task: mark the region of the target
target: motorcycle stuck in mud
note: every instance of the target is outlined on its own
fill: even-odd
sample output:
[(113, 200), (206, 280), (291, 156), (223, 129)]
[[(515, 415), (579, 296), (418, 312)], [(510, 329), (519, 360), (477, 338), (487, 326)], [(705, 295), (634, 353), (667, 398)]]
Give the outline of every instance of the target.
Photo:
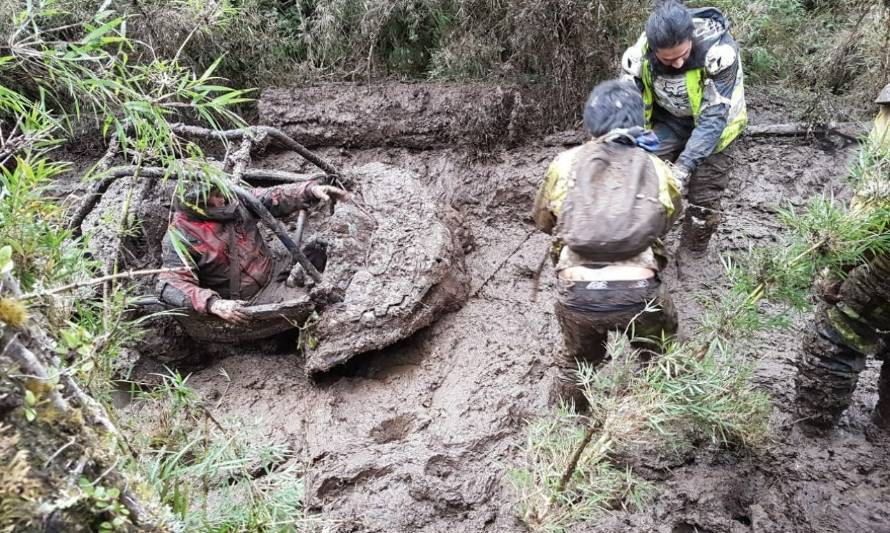
[[(264, 226), (261, 231), (280, 274), (244, 303), (242, 320), (232, 322), (206, 312), (175, 306), (149, 294), (154, 280), (144, 277), (135, 282), (139, 305), (145, 312), (160, 312), (148, 322), (157, 324), (160, 337), (166, 315), (172, 315), (192, 340), (233, 346), (299, 329), (307, 374), (323, 373), (359, 354), (384, 348), (431, 324), (440, 315), (460, 307), (468, 297), (469, 283), (465, 267), (461, 226), (455, 211), (438, 201), (429, 189), (407, 170), (378, 163), (367, 164), (342, 173), (278, 130), (262, 127), (217, 132), (180, 125), (178, 133), (224, 140), (241, 139), (241, 147), (229, 153), (224, 164), (198, 167), (185, 162), (177, 169), (121, 167), (107, 168), (72, 220), (72, 230), (87, 235), (92, 253), (109, 271), (128, 269), (161, 269), (161, 243), (169, 225), (177, 196), (177, 183), (210, 171), (224, 181), (245, 208)], [(350, 199), (311, 213), (302, 208), (285, 226), (257, 200), (265, 186), (311, 181), (347, 186)], [(276, 169), (249, 169), (251, 151), (268, 138), (298, 153), (323, 170), (315, 174), (297, 174)]]

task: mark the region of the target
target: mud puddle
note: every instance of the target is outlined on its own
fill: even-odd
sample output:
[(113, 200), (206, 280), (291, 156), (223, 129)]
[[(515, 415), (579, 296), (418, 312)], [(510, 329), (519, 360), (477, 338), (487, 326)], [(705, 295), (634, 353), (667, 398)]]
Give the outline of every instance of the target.
[[(472, 293), (464, 307), (393, 347), (364, 356), (344, 369), (314, 382), (305, 377), (300, 356), (256, 350), (219, 359), (191, 375), (190, 385), (215, 403), (219, 416), (260, 423), (264, 438), (288, 442), (306, 473), (306, 506), (338, 531), (521, 531), (506, 476), (524, 443), (524, 420), (550, 413), (549, 395), (554, 376), (551, 353), (562, 345), (552, 308), (551, 269), (545, 268), (538, 298), (533, 300), (531, 275), (548, 245), (549, 237), (535, 232), (527, 216), (538, 181), (550, 161), (563, 147), (529, 144), (483, 156), (459, 148), (427, 150), (396, 148), (321, 152), (346, 170), (375, 160), (415, 171), (463, 216), (474, 246), (466, 258)], [(760, 359), (756, 381), (772, 395), (777, 407), (772, 423), (776, 443), (766, 455), (754, 458), (734, 453), (706, 454), (662, 474), (654, 504), (641, 513), (619, 512), (581, 529), (592, 531), (729, 532), (816, 531), (890, 531), (889, 437), (872, 441), (866, 438), (867, 415), (875, 400), (875, 368), (864, 373), (856, 401), (832, 438), (808, 439), (792, 431), (793, 366), (800, 336), (794, 330), (752, 338), (749, 356)], [(703, 310), (699, 300), (723, 284), (719, 254), (770, 242), (779, 226), (774, 217), (778, 198), (797, 203), (820, 192), (843, 192), (841, 177), (853, 147), (805, 144), (792, 140), (746, 139), (737, 151), (724, 222), (706, 258), (673, 263), (666, 273), (686, 333)], [(263, 164), (300, 171), (303, 164), (290, 156), (271, 153)]]

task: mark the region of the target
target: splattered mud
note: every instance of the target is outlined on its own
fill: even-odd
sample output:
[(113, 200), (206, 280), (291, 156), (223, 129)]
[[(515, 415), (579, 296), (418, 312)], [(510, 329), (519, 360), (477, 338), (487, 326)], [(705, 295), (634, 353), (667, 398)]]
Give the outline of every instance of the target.
[[(506, 475), (523, 445), (525, 419), (546, 415), (554, 408), (547, 402), (554, 375), (551, 353), (562, 346), (552, 310), (551, 271), (545, 268), (537, 301), (533, 300), (531, 276), (550, 240), (534, 230), (527, 215), (536, 185), (549, 161), (563, 148), (543, 140), (481, 156), (463, 148), (368, 148), (361, 150), (326, 149), (321, 152), (345, 170), (378, 161), (414, 171), (464, 217), (474, 247), (465, 260), (471, 284), (469, 301), (461, 308), (395, 346), (363, 356), (349, 365), (314, 382), (305, 376), (302, 357), (269, 349), (221, 356), (193, 375), (189, 382), (203, 396), (214, 399), (216, 414), (249, 422), (259, 420), (266, 439), (288, 442), (306, 473), (306, 506), (337, 531), (521, 531)], [(794, 329), (751, 338), (748, 356), (759, 358), (756, 382), (770, 393), (777, 407), (770, 425), (776, 442), (758, 457), (731, 452), (698, 455), (693, 461), (651, 474), (659, 487), (653, 506), (636, 513), (617, 512), (581, 529), (589, 531), (730, 532), (890, 531), (890, 436), (871, 435), (867, 419), (875, 400), (876, 369), (865, 371), (854, 404), (833, 436), (817, 439), (801, 436), (792, 428), (793, 362), (800, 337)], [(744, 139), (736, 152), (724, 222), (706, 258), (674, 262), (666, 274), (686, 333), (701, 311), (700, 301), (723, 284), (719, 254), (770, 242), (778, 227), (774, 214), (779, 202), (801, 203), (812, 195), (833, 191), (843, 197), (842, 175), (853, 148), (830, 140), (813, 143), (793, 140)], [(262, 164), (296, 171), (309, 168), (290, 155), (270, 153)]]

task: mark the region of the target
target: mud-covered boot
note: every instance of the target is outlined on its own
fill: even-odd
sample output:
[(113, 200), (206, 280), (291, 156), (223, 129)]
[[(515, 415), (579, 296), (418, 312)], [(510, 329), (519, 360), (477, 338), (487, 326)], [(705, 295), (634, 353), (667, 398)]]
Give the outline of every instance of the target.
[(875, 425), (887, 431), (890, 431), (890, 363), (886, 358), (881, 367), (880, 376), (878, 382), (878, 401), (873, 416), (873, 420)]
[(685, 253), (689, 252), (695, 255), (700, 255), (706, 252), (711, 238), (720, 222), (721, 218), (719, 213), (712, 210), (697, 206), (690, 205), (686, 210), (682, 231), (680, 250)]
[(866, 364), (864, 356), (832, 340), (830, 325), (826, 324), (820, 312), (815, 324), (806, 331), (802, 346), (803, 350), (798, 362), (798, 372), (796, 378), (796, 406), (801, 428), (805, 433), (816, 434), (827, 432), (837, 423), (843, 412), (849, 405), (858, 380), (859, 374)]
[(577, 381), (577, 376), (575, 371), (561, 368), (559, 374), (555, 380), (550, 393), (550, 405), (556, 405), (562, 403), (574, 408), (575, 412), (585, 412), (589, 406), (587, 399)]

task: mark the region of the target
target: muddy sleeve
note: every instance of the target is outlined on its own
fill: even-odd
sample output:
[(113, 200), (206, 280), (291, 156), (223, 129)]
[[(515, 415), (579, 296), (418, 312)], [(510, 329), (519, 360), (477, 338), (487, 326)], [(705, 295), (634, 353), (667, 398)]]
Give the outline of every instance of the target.
[(532, 214), (533, 219), (537, 228), (551, 235), (556, 224), (556, 215), (552, 207), (552, 198), (554, 193), (555, 177), (556, 170), (552, 164), (544, 180), (538, 190), (534, 204)]
[(273, 187), (262, 190), (256, 190), (259, 199), (263, 203), (273, 216), (278, 217), (285, 217), (301, 209), (308, 208), (317, 203), (317, 199), (310, 193), (310, 187), (317, 184), (314, 180), (309, 182), (283, 185)]
[(176, 272), (167, 272), (160, 275), (157, 284), (157, 292), (160, 299), (165, 302), (176, 307), (191, 308), (202, 314), (208, 313), (209, 307), (213, 300), (219, 298), (217, 292), (199, 286), (194, 257), (188, 257), (185, 262), (174, 247), (171, 238), (169, 229), (162, 242), (162, 259), (164, 268), (187, 268), (187, 270)]
[(691, 135), (684, 150), (677, 159), (677, 163), (693, 171), (701, 161), (712, 154), (717, 147), (727, 123), (731, 105), (731, 98), (736, 85), (739, 67), (738, 59), (735, 59), (733, 63), (723, 68), (718, 72), (709, 75), (705, 82), (701, 112), (698, 123)]

